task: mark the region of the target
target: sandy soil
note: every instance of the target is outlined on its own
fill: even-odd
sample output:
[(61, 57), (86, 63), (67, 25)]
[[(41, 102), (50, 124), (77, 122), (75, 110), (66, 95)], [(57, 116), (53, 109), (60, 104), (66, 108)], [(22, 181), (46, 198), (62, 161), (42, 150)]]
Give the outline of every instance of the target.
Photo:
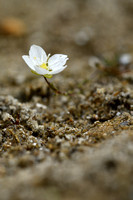
[[(22, 200), (26, 199), (33, 200), (37, 199), (42, 200), (79, 200), (83, 199), (96, 200), (133, 200), (133, 84), (133, 25), (132, 21), (133, 13), (133, 4), (132, 0), (113, 0), (109, 1), (99, 0), (37, 0), (28, 1), (8, 0), (1, 0), (0, 7), (0, 67), (1, 71), (0, 76), (0, 200)], [(32, 43), (42, 46), (47, 52), (52, 54), (59, 53), (67, 54), (69, 58), (68, 67), (61, 73), (54, 76), (50, 81), (61, 91), (72, 93), (69, 95), (59, 95), (50, 90), (42, 77), (32, 74), (22, 59), (22, 55), (27, 54)], [(122, 59), (122, 54), (128, 54), (127, 64)]]

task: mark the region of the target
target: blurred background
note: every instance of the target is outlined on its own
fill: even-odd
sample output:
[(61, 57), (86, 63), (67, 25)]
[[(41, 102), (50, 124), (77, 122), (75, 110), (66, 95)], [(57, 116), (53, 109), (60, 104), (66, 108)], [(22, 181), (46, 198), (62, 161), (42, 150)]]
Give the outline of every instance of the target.
[[(27, 76), (35, 76), (30, 73), (21, 57), (22, 55), (27, 54), (31, 45), (36, 44), (42, 46), (46, 52), (52, 54), (57, 53), (68, 54), (70, 59), (69, 64), (70, 68), (65, 70), (67, 72), (83, 70), (83, 66), (88, 65), (88, 60), (90, 56), (100, 56), (109, 57), (118, 54), (126, 53), (133, 54), (133, 25), (132, 21), (133, 13), (133, 1), (131, 0), (89, 0), (22, 0), (24, 1), (16, 0), (0, 0), (0, 58), (1, 62), (0, 67), (1, 68), (0, 83), (4, 85), (5, 82), (17, 81), (21, 83), (25, 80)], [(2, 94), (6, 92), (1, 90)], [(16, 80), (14, 79), (20, 77)]]
[[(133, 27), (133, 0), (0, 0), (0, 128), (0, 199), (4, 200), (27, 199), (33, 200), (37, 199), (44, 200), (45, 194), (47, 199), (58, 199), (62, 196), (64, 200), (90, 199), (101, 200), (128, 200), (133, 200), (133, 181), (132, 177), (133, 171), (133, 147), (132, 143), (133, 117)], [(47, 53), (56, 54), (56, 53), (67, 54), (69, 58), (68, 67), (61, 73), (49, 80), (61, 91), (65, 92), (70, 91), (72, 95), (56, 95), (49, 91), (43, 78), (32, 73), (23, 60), (21, 55), (27, 55), (32, 44), (40, 45)], [(94, 64), (94, 61), (103, 63), (99, 67)], [(106, 141), (99, 146), (98, 146), (101, 141)], [(111, 141), (106, 140), (111, 137)]]

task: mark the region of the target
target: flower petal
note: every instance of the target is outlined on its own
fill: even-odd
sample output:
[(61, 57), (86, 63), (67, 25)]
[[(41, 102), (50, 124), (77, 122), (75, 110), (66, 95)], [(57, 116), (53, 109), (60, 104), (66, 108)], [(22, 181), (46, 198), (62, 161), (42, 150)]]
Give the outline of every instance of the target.
[(22, 57), (28, 66), (34, 71), (35, 70), (34, 65), (34, 64), (30, 58), (28, 57), (30, 56), (24, 55)]
[(32, 45), (30, 49), (29, 54), (30, 58), (34, 60), (36, 58), (40, 59), (41, 62), (46, 62), (47, 58), (46, 52), (39, 46), (35, 45)]
[(64, 70), (67, 66), (67, 65), (64, 66), (62, 68), (62, 66), (57, 69), (53, 70), (54, 71), (49, 72), (49, 74), (53, 74), (51, 75), (59, 73)]
[(62, 61), (62, 60), (67, 58), (67, 55), (61, 54), (56, 54), (52, 56), (51, 56), (48, 61), (48, 63), (50, 66), (56, 64), (58, 62)]
[(54, 63), (56, 64), (50, 65), (48, 63), (49, 68), (52, 70), (56, 70), (62, 67), (64, 67), (64, 66), (66, 63), (68, 59), (69, 58), (64, 58), (66, 59), (63, 58), (61, 59), (59, 60), (61, 61)]
[(42, 75), (48, 74), (49, 72), (49, 71), (43, 68), (36, 66), (34, 66), (35, 70), (36, 73)]

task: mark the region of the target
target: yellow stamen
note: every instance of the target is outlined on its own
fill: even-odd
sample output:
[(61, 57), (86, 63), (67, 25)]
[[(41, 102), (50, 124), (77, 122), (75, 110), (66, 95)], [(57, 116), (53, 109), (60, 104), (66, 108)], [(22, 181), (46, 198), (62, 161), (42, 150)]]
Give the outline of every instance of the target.
[(44, 69), (49, 70), (48, 66), (44, 63), (41, 65), (39, 66)]

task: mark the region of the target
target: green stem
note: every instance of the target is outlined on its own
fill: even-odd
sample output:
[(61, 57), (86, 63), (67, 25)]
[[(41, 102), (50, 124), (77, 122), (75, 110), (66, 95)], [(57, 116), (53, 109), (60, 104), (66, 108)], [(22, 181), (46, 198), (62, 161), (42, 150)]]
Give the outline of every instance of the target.
[(50, 89), (52, 89), (56, 94), (67, 95), (69, 94), (59, 91), (52, 83), (50, 83), (47, 79), (47, 78), (43, 76), (43, 77), (48, 85)]

